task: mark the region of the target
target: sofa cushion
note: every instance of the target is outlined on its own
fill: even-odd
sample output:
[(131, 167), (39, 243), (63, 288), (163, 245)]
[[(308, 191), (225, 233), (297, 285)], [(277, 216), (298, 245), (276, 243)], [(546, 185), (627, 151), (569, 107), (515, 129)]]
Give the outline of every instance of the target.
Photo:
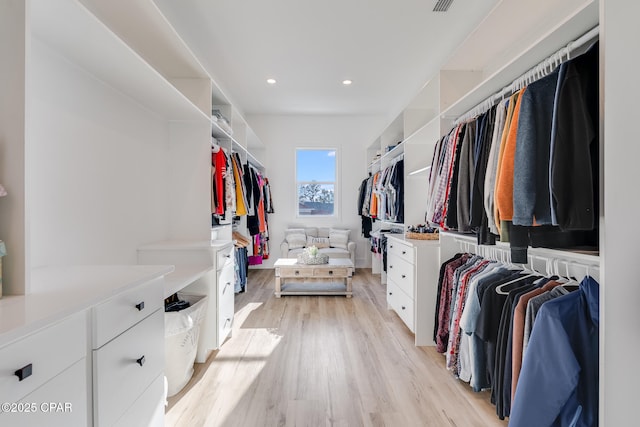
[(314, 227), (307, 227), (303, 229), (307, 237), (311, 236), (312, 237), (318, 237), (318, 228)]
[(306, 245), (307, 247), (312, 246), (316, 246), (318, 249), (331, 247), (330, 246), (330, 242), (329, 238), (307, 236), (307, 241)]
[(319, 227), (317, 233), (317, 237), (329, 238), (330, 236), (330, 228), (326, 227)]
[(349, 248), (347, 247), (349, 240), (349, 234), (350, 230), (345, 230), (335, 229), (331, 228), (329, 234), (330, 246), (335, 248), (339, 248), (347, 250)]
[(289, 245), (289, 249), (303, 248), (306, 244), (306, 235), (304, 229), (286, 229), (285, 232), (285, 239)]
[(350, 252), (347, 250), (339, 248), (335, 248), (329, 247), (330, 248), (325, 248), (319, 249), (319, 253), (325, 254), (329, 256), (331, 258), (350, 258), (351, 256)]

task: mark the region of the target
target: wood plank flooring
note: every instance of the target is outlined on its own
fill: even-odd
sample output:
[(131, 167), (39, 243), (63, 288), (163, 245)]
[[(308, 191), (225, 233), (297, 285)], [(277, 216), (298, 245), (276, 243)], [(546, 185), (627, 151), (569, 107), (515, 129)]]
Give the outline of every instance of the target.
[(385, 285), (368, 269), (359, 269), (353, 280), (353, 299), (337, 296), (290, 296), (276, 299), (273, 295), (275, 281), (273, 269), (250, 270), (247, 293), (236, 294), (236, 314), (232, 337), (203, 364), (196, 364), (194, 377), (179, 394), (169, 399), (166, 415), (166, 426), (187, 427), (214, 426), (391, 426), (478, 427), (507, 426), (506, 421), (499, 420), (489, 400), (489, 392), (474, 393), (467, 384), (453, 378), (444, 367), (444, 358), (431, 347), (415, 347), (413, 335), (394, 312), (387, 310)]

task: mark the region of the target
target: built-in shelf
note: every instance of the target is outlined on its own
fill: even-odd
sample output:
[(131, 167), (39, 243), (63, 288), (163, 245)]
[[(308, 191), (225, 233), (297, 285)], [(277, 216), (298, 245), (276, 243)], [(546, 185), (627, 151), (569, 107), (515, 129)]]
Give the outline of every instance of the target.
[(400, 228), (404, 229), (404, 223), (401, 223), (392, 221), (376, 219), (376, 222), (378, 222), (381, 224), (389, 225), (395, 228)]
[(184, 289), (185, 287), (199, 279), (209, 272), (213, 270), (214, 266), (204, 264), (200, 265), (196, 264), (197, 265), (175, 265), (175, 270), (165, 276), (165, 286), (164, 297), (167, 298), (175, 293)]
[(387, 164), (385, 163), (395, 159), (399, 156), (403, 154), (404, 154), (404, 144), (405, 143), (401, 142), (393, 148), (382, 155), (379, 160), (381, 164), (382, 165)]
[(431, 169), (431, 166), (430, 165), (412, 171), (408, 173), (408, 176), (413, 176), (423, 174), (428, 174), (430, 169)]
[[(599, 267), (600, 259), (599, 253), (589, 253), (583, 249), (561, 248), (546, 248), (528, 247), (528, 254), (535, 256), (542, 256), (554, 259), (567, 259), (565, 260), (580, 262)], [(441, 231), (441, 236), (452, 238), (458, 241), (477, 246), (477, 236), (474, 234), (466, 234), (453, 231)], [(503, 250), (510, 250), (510, 243), (497, 241), (495, 245), (479, 245), (490, 249), (493, 247)]]
[[(235, 151), (241, 151), (245, 153), (247, 157), (248, 162), (259, 169), (263, 170), (265, 169), (263, 164), (245, 147), (241, 145), (234, 140), (231, 140), (235, 143), (234, 144), (232, 149)], [(240, 150), (236, 150), (237, 147)]]
[(210, 112), (210, 100), (201, 94), (211, 92), (211, 78), (197, 58), (160, 11), (154, 1), (108, 0), (78, 0), (84, 5), (103, 22), (129, 46), (138, 53), (155, 69), (188, 98), (207, 116)]
[(212, 136), (213, 136), (218, 139), (226, 140), (230, 140), (237, 143), (237, 142), (233, 137), (233, 136), (223, 129), (220, 126), (215, 120), (211, 120), (212, 125)]
[(585, 33), (585, 29), (589, 29), (598, 25), (598, 2), (588, 1), (534, 42), (526, 49), (521, 50), (516, 56), (479, 83), (465, 95), (440, 112), (440, 118), (456, 119), (479, 104), (502, 90), (520, 76), (555, 52), (561, 47), (574, 40)]
[(150, 110), (169, 120), (209, 120), (206, 115), (131, 48), (127, 45), (81, 4), (74, 1), (41, 1), (31, 3), (31, 27), (34, 37), (66, 59), (87, 71), (98, 79)]

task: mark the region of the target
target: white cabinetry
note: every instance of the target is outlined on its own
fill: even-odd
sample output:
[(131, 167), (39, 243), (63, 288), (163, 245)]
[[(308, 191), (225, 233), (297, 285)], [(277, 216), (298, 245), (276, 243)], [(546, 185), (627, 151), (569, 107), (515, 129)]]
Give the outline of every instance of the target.
[(415, 335), (415, 345), (420, 346), (433, 345), (434, 311), (437, 295), (437, 287), (440, 262), (438, 241), (425, 241), (409, 240), (395, 236), (388, 236), (387, 245), (387, 305), (396, 312), (407, 326)]
[(147, 391), (155, 382), (162, 379), (162, 372), (164, 368), (164, 334), (163, 283), (158, 279), (125, 292), (93, 308), (93, 349), (92, 353), (93, 367), (93, 410), (95, 426), (112, 426), (140, 398), (149, 392), (149, 400), (156, 402), (143, 409), (150, 415), (154, 413), (157, 405), (162, 402), (163, 392), (153, 388)]
[(0, 348), (0, 402), (11, 404), (8, 408), (4, 406), (0, 409), (0, 425), (53, 426), (84, 426), (88, 423), (87, 388), (87, 311), (82, 311), (23, 338), (13, 343)]
[(140, 247), (138, 251), (138, 263), (143, 264), (175, 264), (175, 271), (166, 277), (164, 296), (168, 297), (179, 291), (190, 294), (207, 296), (205, 315), (200, 333), (196, 362), (204, 363), (211, 351), (220, 348), (226, 338), (230, 336), (234, 315), (234, 298), (235, 269), (234, 246), (231, 241), (200, 241), (198, 242), (160, 242)]
[(8, 414), (4, 405), (0, 411), (0, 426), (72, 426), (135, 425), (162, 426), (164, 417), (164, 389), (162, 372), (164, 363), (163, 275), (173, 270), (168, 266), (82, 266), (38, 269), (33, 272), (34, 293), (26, 296), (11, 296), (0, 299), (0, 401), (10, 403)]

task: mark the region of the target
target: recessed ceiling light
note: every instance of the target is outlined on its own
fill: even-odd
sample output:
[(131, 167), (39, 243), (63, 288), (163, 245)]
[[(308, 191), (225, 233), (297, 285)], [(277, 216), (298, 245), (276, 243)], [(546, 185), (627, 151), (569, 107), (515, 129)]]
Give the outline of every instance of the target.
[(276, 80), (272, 78), (270, 78), (266, 80), (268, 84), (272, 85), (276, 83)]
[(343, 80), (342, 83), (344, 85), (350, 85), (352, 84), (352, 80), (346, 79), (347, 80)]

